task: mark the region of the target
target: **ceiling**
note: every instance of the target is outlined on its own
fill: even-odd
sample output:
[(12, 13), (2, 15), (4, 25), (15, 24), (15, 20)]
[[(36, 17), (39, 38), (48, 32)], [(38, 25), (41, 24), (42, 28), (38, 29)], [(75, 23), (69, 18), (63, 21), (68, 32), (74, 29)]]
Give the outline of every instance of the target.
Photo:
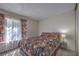
[(75, 4), (73, 3), (74, 4), (70, 3), (0, 3), (0, 8), (10, 12), (17, 13), (17, 14), (27, 16), (35, 19), (36, 20), (41, 20), (45, 19), (50, 16), (53, 15), (58, 15), (71, 10), (75, 8)]

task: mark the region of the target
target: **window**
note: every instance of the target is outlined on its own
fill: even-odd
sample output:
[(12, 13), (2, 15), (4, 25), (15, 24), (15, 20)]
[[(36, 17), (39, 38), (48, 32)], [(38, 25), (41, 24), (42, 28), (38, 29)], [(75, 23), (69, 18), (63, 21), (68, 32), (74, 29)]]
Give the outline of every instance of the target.
[(21, 40), (21, 21), (16, 19), (10, 18), (5, 18), (5, 38), (7, 43), (16, 41)]

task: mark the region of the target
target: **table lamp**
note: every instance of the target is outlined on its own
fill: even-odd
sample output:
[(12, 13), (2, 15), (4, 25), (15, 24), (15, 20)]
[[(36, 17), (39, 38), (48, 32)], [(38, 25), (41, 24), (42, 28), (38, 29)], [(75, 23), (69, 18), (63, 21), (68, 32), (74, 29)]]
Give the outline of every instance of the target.
[(63, 43), (64, 41), (64, 40), (66, 37), (66, 33), (62, 33), (61, 36)]

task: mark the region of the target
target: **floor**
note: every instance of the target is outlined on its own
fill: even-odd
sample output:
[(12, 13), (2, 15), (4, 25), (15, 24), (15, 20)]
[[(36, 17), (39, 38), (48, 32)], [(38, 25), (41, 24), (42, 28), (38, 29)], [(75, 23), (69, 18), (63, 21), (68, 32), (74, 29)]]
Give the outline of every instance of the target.
[(0, 54), (0, 56), (23, 56), (19, 53), (19, 49), (14, 49), (16, 50), (13, 50), (9, 52), (4, 54)]
[[(76, 55), (75, 52), (65, 50), (61, 49), (60, 49), (57, 54), (57, 56), (75, 56)], [(19, 53), (19, 49), (15, 49), (15, 50), (9, 52), (1, 55), (2, 56), (23, 56)]]
[(73, 51), (71, 51), (60, 49), (57, 54), (57, 56), (76, 56), (76, 53)]

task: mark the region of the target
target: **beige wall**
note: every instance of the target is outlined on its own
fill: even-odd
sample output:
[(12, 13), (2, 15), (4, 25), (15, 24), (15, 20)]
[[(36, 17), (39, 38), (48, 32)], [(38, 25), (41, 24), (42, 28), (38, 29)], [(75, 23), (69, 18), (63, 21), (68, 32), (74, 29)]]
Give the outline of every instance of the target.
[(74, 10), (67, 12), (56, 16), (52, 16), (47, 19), (39, 21), (39, 35), (43, 32), (58, 32), (62, 33), (63, 32), (67, 32), (67, 38), (66, 39), (67, 43), (67, 47), (72, 50), (75, 50), (75, 17)]
[(75, 29), (77, 29), (76, 34), (76, 46), (77, 44), (76, 48), (78, 52), (78, 57), (79, 55), (79, 5), (78, 3), (78, 7), (76, 11), (76, 22), (77, 20), (76, 25), (77, 28)]
[(78, 34), (77, 32), (78, 35), (78, 39), (77, 37), (78, 41), (78, 55), (79, 55), (79, 3), (78, 6), (77, 13), (78, 11), (77, 16), (78, 14)]
[(28, 20), (27, 23), (27, 33), (28, 37), (31, 37), (39, 35), (38, 34), (38, 21), (30, 20)]

